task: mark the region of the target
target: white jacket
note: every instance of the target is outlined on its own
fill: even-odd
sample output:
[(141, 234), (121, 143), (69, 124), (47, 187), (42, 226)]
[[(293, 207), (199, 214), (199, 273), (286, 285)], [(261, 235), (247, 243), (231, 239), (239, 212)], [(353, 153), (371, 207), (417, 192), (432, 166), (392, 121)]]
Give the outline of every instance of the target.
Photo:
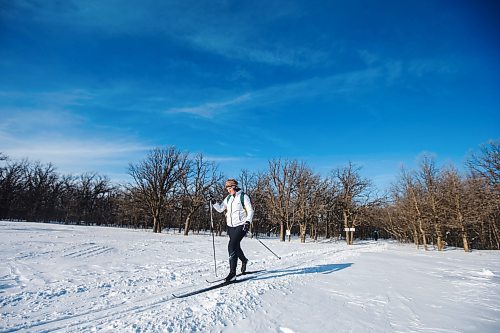
[(228, 226), (232, 227), (236, 227), (244, 224), (247, 222), (251, 223), (253, 218), (254, 212), (250, 199), (248, 195), (244, 194), (244, 209), (241, 202), (241, 190), (236, 192), (234, 196), (229, 195), (229, 198), (226, 197), (223, 202), (223, 208), (222, 205), (214, 205), (217, 211), (222, 212), (226, 209), (226, 222)]

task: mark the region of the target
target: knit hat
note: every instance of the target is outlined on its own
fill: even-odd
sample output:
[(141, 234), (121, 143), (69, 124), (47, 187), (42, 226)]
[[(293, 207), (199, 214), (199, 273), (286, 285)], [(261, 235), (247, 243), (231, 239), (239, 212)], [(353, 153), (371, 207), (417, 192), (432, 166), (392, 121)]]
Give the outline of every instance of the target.
[(237, 188), (238, 184), (238, 182), (234, 179), (228, 179), (225, 184), (226, 189), (228, 187), (233, 187)]

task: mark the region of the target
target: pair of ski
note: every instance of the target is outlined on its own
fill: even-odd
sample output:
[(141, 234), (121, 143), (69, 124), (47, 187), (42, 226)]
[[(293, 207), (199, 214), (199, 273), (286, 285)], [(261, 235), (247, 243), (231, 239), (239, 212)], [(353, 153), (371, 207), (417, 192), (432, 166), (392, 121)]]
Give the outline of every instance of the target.
[[(233, 280), (226, 282), (224, 278), (215, 280), (205, 280), (209, 283), (214, 285), (203, 288), (181, 294), (177, 294), (173, 293), (172, 296), (176, 298), (183, 298), (187, 297), (192, 296), (206, 292), (217, 289), (227, 286), (231, 284), (238, 283), (255, 278), (257, 276), (249, 276), (247, 277)], [(237, 277), (259, 273), (265, 270), (258, 270), (256, 271), (250, 271), (243, 273), (235, 275)]]

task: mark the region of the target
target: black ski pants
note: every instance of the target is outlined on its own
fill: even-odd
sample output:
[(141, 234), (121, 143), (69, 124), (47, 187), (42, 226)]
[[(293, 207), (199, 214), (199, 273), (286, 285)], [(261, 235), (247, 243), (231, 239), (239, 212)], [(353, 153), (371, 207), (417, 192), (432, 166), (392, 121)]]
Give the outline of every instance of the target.
[(235, 227), (228, 227), (228, 233), (229, 237), (228, 250), (229, 256), (230, 272), (236, 274), (237, 261), (239, 258), (242, 262), (246, 262), (248, 260), (245, 256), (240, 246), (241, 240), (245, 237), (246, 233), (243, 229), (243, 225)]

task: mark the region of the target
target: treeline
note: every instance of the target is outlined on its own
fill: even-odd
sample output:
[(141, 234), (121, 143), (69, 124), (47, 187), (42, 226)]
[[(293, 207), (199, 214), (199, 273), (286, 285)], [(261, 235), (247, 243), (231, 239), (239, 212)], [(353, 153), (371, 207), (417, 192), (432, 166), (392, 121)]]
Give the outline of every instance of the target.
[(423, 246), (426, 250), (430, 242), (439, 250), (443, 250), (447, 244), (462, 247), (467, 251), (473, 248), (478, 249), (500, 249), (500, 151), (498, 142), (482, 148), (482, 154), (474, 156), (467, 162), (469, 171), (468, 175), (462, 176), (453, 166), (439, 170), (435, 165), (432, 159), (424, 158), (420, 165), (420, 169), (415, 171), (402, 171), (398, 183), (393, 185), (389, 203), (382, 210), (380, 218), (380, 227), (393, 237), (401, 241), (412, 241), (418, 246)]
[(16, 161), (11, 161), (4, 155), (0, 155), (0, 159), (6, 164), (0, 167), (0, 219), (21, 220), (48, 222), (53, 221), (70, 223), (115, 224), (116, 220), (116, 199), (118, 195), (118, 191), (107, 178), (93, 173), (85, 174), (79, 176), (59, 175), (52, 164), (43, 164), (26, 160)]
[[(490, 141), (467, 161), (466, 171), (463, 175), (452, 166), (441, 169), (437, 168), (433, 159), (425, 156), (417, 170), (402, 170), (397, 182), (385, 193), (378, 193), (370, 180), (361, 176), (359, 167), (351, 163), (333, 170), (326, 176), (318, 175), (302, 161), (278, 159), (269, 160), (267, 170), (258, 172), (242, 171), (238, 179), (243, 190), (250, 195), (255, 211), (253, 234), (276, 234), (284, 241), (292, 235), (299, 235), (302, 242), (307, 238), (344, 238), (349, 245), (356, 238), (365, 239), (377, 236), (396, 239), (402, 242), (412, 242), (427, 249), (430, 244), (441, 251), (446, 245), (461, 247), (466, 251), (473, 249), (500, 249), (500, 146), (498, 141)], [(151, 228), (155, 232), (172, 229), (185, 234), (210, 230), (210, 197), (222, 201), (227, 195), (224, 185), (226, 176), (219, 172), (216, 164), (206, 160), (202, 154), (192, 155), (172, 147), (152, 149), (143, 161), (128, 166), (131, 183), (115, 185), (106, 177), (93, 173), (76, 176), (59, 175), (52, 164), (45, 165), (27, 160), (13, 161), (0, 153), (0, 218), (5, 219), (143, 228)], [(224, 215), (213, 213), (215, 232), (220, 235), (225, 229)]]

